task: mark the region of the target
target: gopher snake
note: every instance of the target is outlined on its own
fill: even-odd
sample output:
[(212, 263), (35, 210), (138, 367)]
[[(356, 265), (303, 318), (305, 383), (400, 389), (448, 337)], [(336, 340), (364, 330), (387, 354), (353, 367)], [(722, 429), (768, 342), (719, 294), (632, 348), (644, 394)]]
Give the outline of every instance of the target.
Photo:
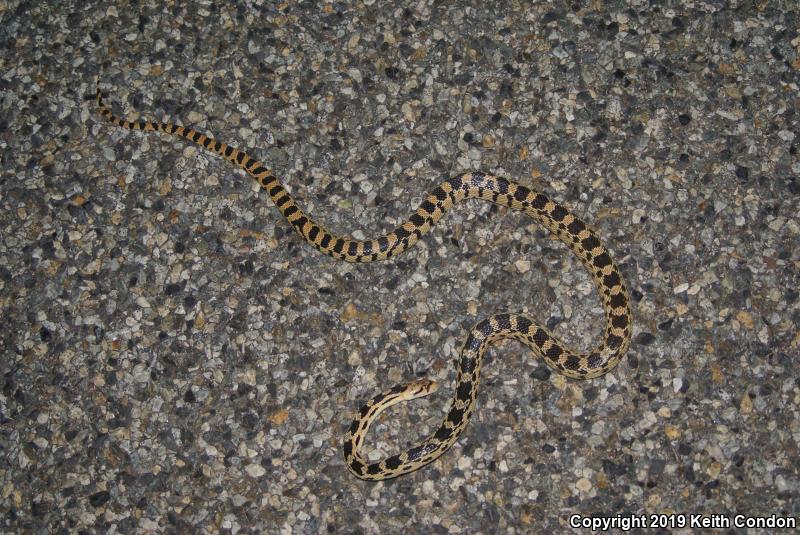
[(118, 118), (104, 104), (98, 82), (96, 98), (99, 111), (110, 123), (132, 130), (156, 131), (183, 137), (236, 164), (254, 178), (268, 194), (281, 213), (302, 238), (321, 252), (339, 260), (358, 263), (384, 260), (404, 252), (433, 227), (452, 206), (465, 199), (478, 198), (524, 212), (572, 249), (592, 276), (605, 310), (606, 326), (602, 343), (587, 353), (578, 353), (568, 348), (545, 327), (532, 318), (516, 314), (497, 314), (481, 321), (470, 331), (457, 364), (456, 394), (446, 417), (438, 430), (421, 443), (401, 453), (372, 463), (360, 452), (369, 427), (382, 411), (397, 403), (428, 395), (438, 387), (435, 382), (424, 379), (397, 386), (376, 396), (363, 406), (344, 438), (344, 458), (349, 470), (359, 478), (369, 480), (387, 479), (414, 471), (436, 459), (452, 446), (466, 426), (474, 409), (482, 361), (488, 344), (501, 339), (512, 338), (523, 343), (561, 374), (576, 379), (592, 378), (604, 374), (617, 364), (627, 349), (631, 336), (632, 320), (628, 295), (621, 275), (594, 232), (567, 210), (540, 193), (503, 178), (479, 172), (471, 172), (447, 179), (429, 195), (405, 222), (389, 233), (376, 239), (359, 240), (330, 233), (304, 213), (270, 170), (244, 152), (189, 128), (166, 123), (143, 120), (132, 122)]

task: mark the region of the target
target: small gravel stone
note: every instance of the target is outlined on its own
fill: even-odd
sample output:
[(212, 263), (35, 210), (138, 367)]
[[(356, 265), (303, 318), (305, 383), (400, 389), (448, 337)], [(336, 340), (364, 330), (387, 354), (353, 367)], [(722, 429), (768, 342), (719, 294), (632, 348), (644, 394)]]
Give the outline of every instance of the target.
[(552, 373), (548, 367), (544, 365), (538, 365), (531, 373), (531, 377), (541, 381), (545, 381), (549, 379)]
[(250, 464), (245, 467), (245, 470), (249, 476), (255, 478), (259, 478), (265, 475), (266, 471), (262, 465), (256, 464)]
[(641, 332), (636, 338), (636, 343), (640, 345), (648, 345), (652, 344), (655, 340), (655, 336), (651, 333), (647, 332)]
[(89, 503), (94, 507), (99, 507), (103, 505), (109, 501), (110, 497), (110, 493), (106, 491), (102, 491), (92, 494), (89, 498)]
[(592, 488), (592, 484), (590, 480), (586, 478), (580, 478), (575, 484), (576, 488), (580, 491), (585, 493), (590, 491)]

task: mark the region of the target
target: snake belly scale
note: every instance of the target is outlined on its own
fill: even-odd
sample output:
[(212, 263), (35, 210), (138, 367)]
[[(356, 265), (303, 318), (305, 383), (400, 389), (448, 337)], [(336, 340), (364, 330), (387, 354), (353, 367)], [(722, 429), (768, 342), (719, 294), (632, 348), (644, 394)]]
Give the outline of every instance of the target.
[(480, 172), (470, 172), (446, 179), (432, 191), (408, 219), (392, 231), (376, 239), (360, 240), (332, 234), (301, 210), (276, 176), (260, 162), (244, 152), (192, 129), (170, 123), (145, 120), (130, 122), (116, 116), (105, 106), (98, 82), (96, 100), (100, 114), (113, 124), (126, 129), (162, 132), (187, 139), (237, 165), (257, 181), (288, 222), (303, 239), (322, 253), (346, 262), (363, 263), (388, 259), (400, 254), (412, 246), (438, 222), (451, 207), (466, 199), (480, 199), (523, 212), (568, 246), (584, 265), (593, 279), (604, 308), (606, 324), (602, 340), (594, 349), (584, 353), (571, 350), (537, 320), (524, 315), (508, 313), (497, 314), (481, 321), (469, 332), (457, 363), (456, 392), (446, 416), (439, 428), (419, 444), (401, 453), (371, 463), (362, 450), (370, 424), (386, 409), (397, 403), (428, 395), (438, 387), (434, 381), (422, 379), (396, 386), (374, 397), (363, 406), (344, 437), (344, 460), (349, 470), (357, 477), (367, 480), (388, 479), (414, 471), (434, 461), (452, 446), (464, 430), (474, 410), (483, 357), (488, 346), (495, 341), (507, 338), (518, 340), (542, 358), (549, 367), (570, 378), (589, 379), (605, 374), (619, 362), (629, 345), (632, 329), (630, 299), (620, 272), (594, 232), (572, 213), (543, 194), (504, 178)]

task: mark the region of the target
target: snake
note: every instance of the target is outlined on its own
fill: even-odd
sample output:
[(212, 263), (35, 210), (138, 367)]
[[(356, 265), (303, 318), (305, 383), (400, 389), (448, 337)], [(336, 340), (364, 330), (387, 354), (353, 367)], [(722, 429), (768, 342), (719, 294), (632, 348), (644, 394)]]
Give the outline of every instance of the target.
[(456, 364), (456, 390), (449, 409), (439, 428), (423, 441), (397, 454), (371, 462), (363, 450), (368, 429), (381, 413), (393, 405), (426, 396), (437, 390), (437, 382), (424, 378), (397, 385), (375, 396), (363, 405), (344, 436), (343, 445), (344, 461), (350, 472), (360, 479), (373, 481), (394, 478), (417, 470), (439, 458), (454, 444), (465, 429), (475, 409), (482, 364), (487, 348), (493, 343), (503, 339), (514, 339), (526, 346), (556, 372), (573, 379), (591, 379), (605, 374), (619, 363), (629, 346), (633, 324), (629, 295), (620, 272), (595, 232), (568, 210), (542, 193), (506, 178), (478, 171), (466, 172), (443, 180), (405, 221), (393, 230), (375, 239), (357, 239), (332, 233), (319, 224), (301, 209), (279, 179), (268, 167), (245, 152), (194, 129), (167, 122), (146, 120), (128, 121), (117, 116), (105, 105), (98, 78), (96, 85), (96, 102), (99, 113), (111, 123), (124, 129), (159, 132), (186, 139), (236, 165), (257, 181), (289, 224), (302, 239), (322, 253), (335, 259), (353, 263), (366, 263), (390, 259), (409, 249), (439, 221), (455, 205), (467, 199), (480, 199), (526, 214), (566, 245), (577, 256), (593, 280), (604, 309), (605, 327), (602, 339), (597, 346), (586, 352), (572, 350), (536, 319), (523, 314), (499, 313), (478, 322), (468, 333)]

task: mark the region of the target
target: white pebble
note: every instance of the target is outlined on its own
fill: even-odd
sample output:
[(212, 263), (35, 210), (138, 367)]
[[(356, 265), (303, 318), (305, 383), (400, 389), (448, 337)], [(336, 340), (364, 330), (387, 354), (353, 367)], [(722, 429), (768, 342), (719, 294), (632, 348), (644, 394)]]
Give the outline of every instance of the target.
[(679, 285), (675, 287), (674, 286), (673, 292), (676, 294), (682, 293), (686, 291), (689, 287), (689, 283), (683, 283)]
[(251, 464), (247, 466), (246, 465), (245, 470), (250, 476), (254, 478), (258, 478), (264, 476), (266, 472), (264, 468), (259, 464)]

